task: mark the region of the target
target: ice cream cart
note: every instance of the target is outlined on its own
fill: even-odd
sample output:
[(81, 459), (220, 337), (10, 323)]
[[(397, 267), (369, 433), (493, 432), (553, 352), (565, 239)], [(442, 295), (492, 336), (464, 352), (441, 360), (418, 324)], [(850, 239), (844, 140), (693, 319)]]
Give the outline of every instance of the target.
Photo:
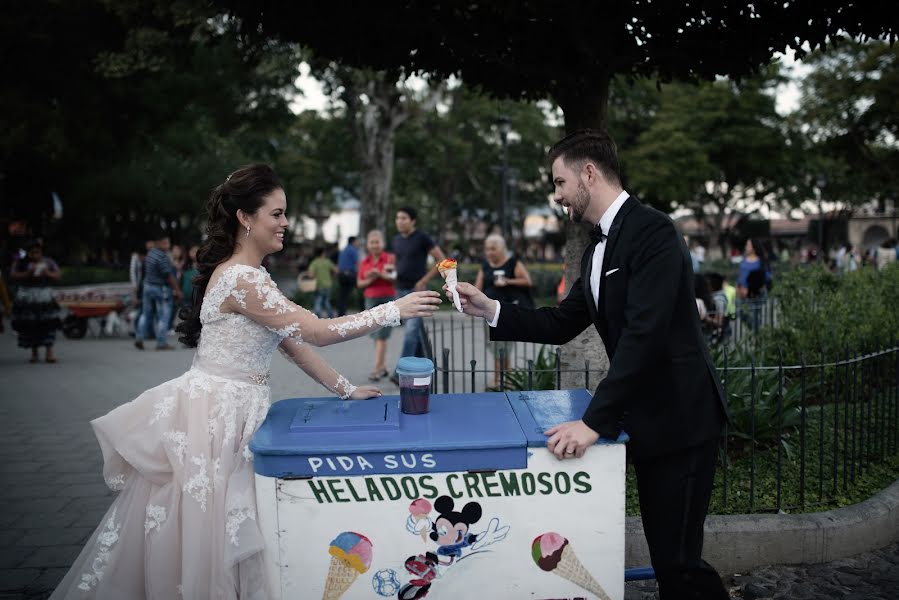
[(332, 398), (285, 400), (275, 403), (249, 446), (254, 453), (259, 524), (265, 537), (268, 585), (274, 598), (307, 599), (445, 598), (623, 599), (624, 587), (625, 493), (625, 446), (621, 443), (599, 443), (581, 459), (559, 461), (546, 449), (543, 431), (557, 423), (580, 418), (591, 396), (586, 390), (431, 395), (428, 414), (403, 415), (397, 396), (365, 401), (338, 401)]

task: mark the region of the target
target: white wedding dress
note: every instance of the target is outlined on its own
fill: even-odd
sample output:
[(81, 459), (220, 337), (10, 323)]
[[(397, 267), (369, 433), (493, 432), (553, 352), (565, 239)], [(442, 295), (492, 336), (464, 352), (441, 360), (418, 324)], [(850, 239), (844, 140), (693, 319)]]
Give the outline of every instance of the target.
[(214, 273), (204, 298), (201, 312), (202, 332), (192, 367), (183, 375), (150, 390), (91, 423), (102, 449), (105, 481), (112, 489), (121, 491), (51, 598), (99, 598), (119, 600), (190, 598), (223, 600), (267, 598), (261, 551), (264, 543), (257, 525), (253, 466), (248, 442), (265, 417), (270, 404), (269, 367), (276, 348), (339, 398), (348, 398), (355, 388), (309, 348), (364, 335), (380, 326), (398, 326), (400, 314), (393, 302), (345, 318), (321, 319), (285, 298), (264, 268), (233, 264)]

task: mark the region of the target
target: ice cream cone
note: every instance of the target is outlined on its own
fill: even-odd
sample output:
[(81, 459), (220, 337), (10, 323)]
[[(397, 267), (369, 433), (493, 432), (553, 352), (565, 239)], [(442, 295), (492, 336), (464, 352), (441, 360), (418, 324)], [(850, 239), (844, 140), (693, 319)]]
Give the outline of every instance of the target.
[(353, 584), (360, 573), (346, 561), (338, 557), (332, 556), (325, 584), (325, 588), (323, 596), (323, 600), (338, 600), (349, 588)]
[(552, 572), (562, 577), (597, 596), (601, 600), (611, 600), (600, 585), (581, 562), (574, 552), (570, 544), (566, 544), (562, 551), (561, 559), (558, 564)]
[(437, 264), (438, 272), (442, 275), (447, 284), (447, 288), (452, 296), (454, 305), (459, 312), (463, 312), (459, 295), (456, 287), (458, 282), (457, 275), (457, 262), (453, 259), (446, 259)]

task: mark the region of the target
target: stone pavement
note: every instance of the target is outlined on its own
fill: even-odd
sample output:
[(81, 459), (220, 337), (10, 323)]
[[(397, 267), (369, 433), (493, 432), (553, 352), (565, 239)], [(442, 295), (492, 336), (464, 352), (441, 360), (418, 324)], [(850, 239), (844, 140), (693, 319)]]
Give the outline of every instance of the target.
[[(66, 572), (114, 498), (102, 479), (101, 455), (89, 421), (136, 397), (143, 391), (181, 374), (190, 367), (194, 350), (182, 349), (169, 352), (155, 352), (152, 341), (143, 352), (136, 350), (130, 338), (91, 338), (68, 340), (59, 334), (57, 341), (58, 364), (28, 363), (29, 351), (17, 347), (14, 334), (8, 329), (0, 337), (0, 419), (5, 431), (0, 440), (0, 562), (0, 598), (45, 598)], [(373, 369), (373, 342), (367, 337), (319, 349), (321, 355), (354, 383), (367, 383), (366, 375)], [(296, 367), (280, 357), (272, 359), (272, 399), (330, 394)], [(388, 343), (388, 365), (394, 365), (402, 349), (402, 330), (395, 330)], [(386, 394), (398, 394), (398, 388), (385, 379), (379, 385)]]
[[(899, 599), (899, 542), (885, 548), (824, 564), (801, 566), (783, 566), (758, 568), (747, 574), (736, 574), (725, 578), (731, 597), (748, 600), (894, 600)], [(649, 600), (657, 598), (657, 587), (654, 581), (626, 583), (625, 600)]]
[[(137, 351), (129, 338), (68, 340), (59, 335), (57, 350), (59, 364), (27, 363), (28, 351), (16, 347), (15, 336), (7, 330), (0, 338), (0, 420), (5, 428), (0, 444), (0, 540), (0, 600), (16, 598), (45, 599), (60, 580), (114, 498), (104, 483), (101, 472), (101, 455), (88, 422), (146, 390), (187, 370), (194, 351), (185, 349), (169, 352)], [(735, 598), (899, 598), (899, 543), (886, 549), (834, 563), (801, 568), (768, 568), (738, 577), (728, 577)], [(372, 367), (372, 340), (364, 338), (321, 349), (320, 354), (351, 380), (360, 384)], [(272, 368), (272, 398), (277, 399), (324, 394), (324, 390), (288, 362), (275, 357)], [(655, 597), (652, 581), (628, 584), (626, 597), (631, 600)], [(402, 344), (402, 331), (395, 331), (389, 341), (388, 364), (395, 364)], [(385, 380), (381, 386), (385, 393), (397, 393), (397, 388)]]

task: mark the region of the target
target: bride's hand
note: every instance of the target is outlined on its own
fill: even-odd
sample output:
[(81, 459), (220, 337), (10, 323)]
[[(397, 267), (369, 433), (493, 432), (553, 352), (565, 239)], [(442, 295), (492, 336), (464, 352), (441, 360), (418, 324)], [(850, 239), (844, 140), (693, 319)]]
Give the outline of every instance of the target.
[(350, 396), (350, 399), (355, 400), (361, 400), (380, 397), (382, 393), (376, 386), (368, 384), (357, 387)]
[(439, 293), (432, 291), (420, 291), (418, 292), (413, 292), (395, 301), (395, 304), (400, 313), (401, 319), (407, 319), (413, 317), (430, 317), (437, 310), (441, 302)]

